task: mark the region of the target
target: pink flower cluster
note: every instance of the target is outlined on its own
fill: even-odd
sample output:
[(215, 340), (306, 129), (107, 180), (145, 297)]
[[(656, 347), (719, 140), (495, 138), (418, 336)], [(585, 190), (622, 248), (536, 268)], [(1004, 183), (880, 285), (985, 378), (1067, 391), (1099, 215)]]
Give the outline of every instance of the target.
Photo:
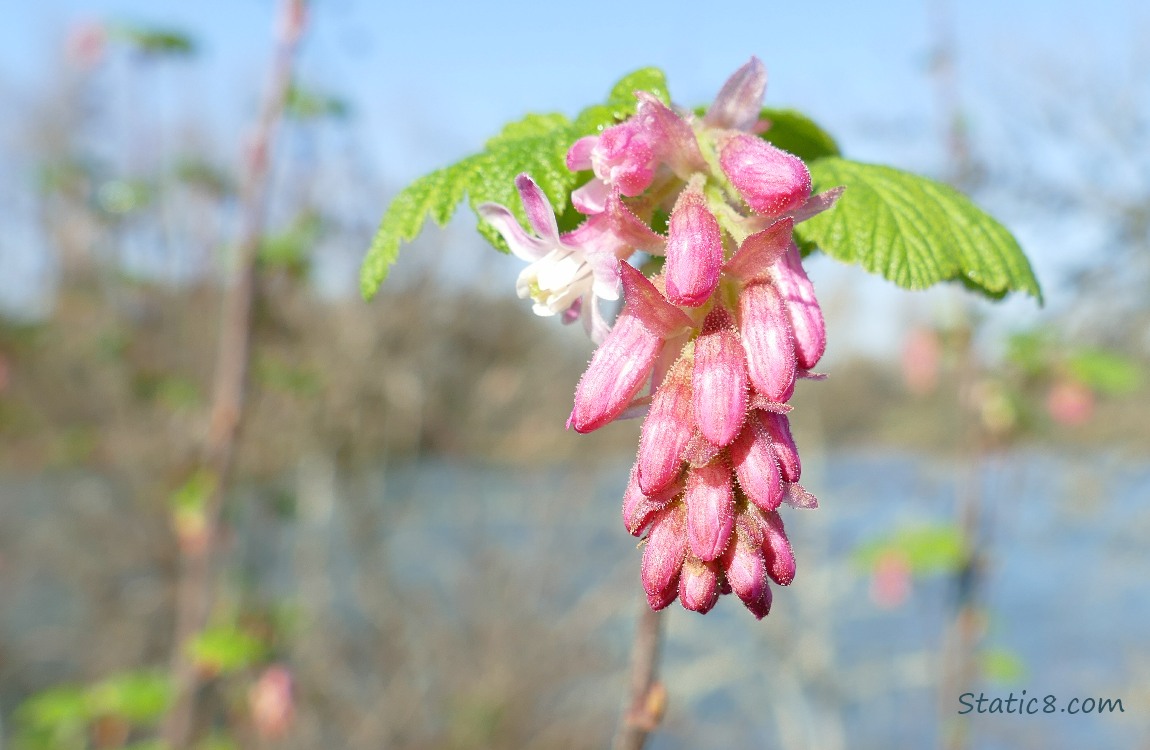
[[(816, 500), (799, 485), (800, 463), (787, 415), (797, 377), (809, 377), (827, 342), (822, 314), (792, 235), (794, 224), (832, 206), (841, 189), (812, 196), (810, 172), (801, 160), (757, 136), (770, 125), (759, 118), (767, 73), (754, 57), (729, 79), (704, 117), (673, 109), (642, 91), (635, 116), (571, 146), (567, 159), (572, 170), (591, 170), (594, 177), (571, 195), (574, 207), (589, 218), (576, 230), (560, 236), (547, 198), (525, 174), (517, 182), (535, 236), (525, 232), (506, 208), (488, 204), (480, 209), (506, 239), (513, 252), (533, 263), (520, 277), (519, 295), (534, 298), (538, 314), (563, 314), (565, 321), (583, 317), (599, 346), (578, 385), (568, 426), (584, 434), (625, 416), (646, 412), (637, 457), (623, 501), (623, 521), (632, 535), (646, 535), (641, 577), (650, 605), (659, 610), (678, 598), (685, 608), (707, 613), (722, 593), (735, 593), (757, 618), (767, 615), (772, 601), (770, 581), (787, 586), (795, 575), (795, 558), (778, 512), (781, 505), (816, 507)], [(609, 333), (597, 310), (597, 298), (617, 299), (620, 284), (625, 303)], [(627, 261), (637, 250), (666, 260), (650, 279)], [(665, 237), (650, 228), (659, 211), (670, 213)]]

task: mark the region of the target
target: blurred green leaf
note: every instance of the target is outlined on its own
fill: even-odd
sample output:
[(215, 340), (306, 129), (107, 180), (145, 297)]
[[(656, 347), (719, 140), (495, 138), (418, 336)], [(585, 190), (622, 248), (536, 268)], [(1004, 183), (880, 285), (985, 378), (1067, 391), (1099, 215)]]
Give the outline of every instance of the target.
[(229, 175), (224, 171), (202, 158), (193, 156), (184, 156), (177, 161), (173, 169), (173, 173), (176, 178), (187, 185), (192, 186), (219, 197), (230, 195), (235, 192), (234, 184)]
[(350, 114), (350, 108), (346, 101), (337, 97), (318, 91), (304, 88), (293, 82), (288, 90), (284, 105), (284, 112), (287, 117), (302, 120), (310, 120), (328, 117), (335, 119), (344, 119)]
[(40, 165), (37, 174), (37, 181), (39, 189), (44, 193), (61, 192), (77, 192), (86, 191), (88, 185), (96, 172), (96, 167), (90, 162), (67, 155), (61, 155)]
[(240, 750), (240, 746), (232, 738), (220, 733), (213, 733), (198, 741), (194, 746), (194, 750)]
[(114, 715), (122, 718), (137, 726), (146, 726), (156, 723), (167, 709), (171, 695), (170, 686), (166, 675), (154, 672), (132, 672), (109, 678), (89, 688), (87, 696), (90, 715)]
[(1142, 381), (1142, 373), (1137, 364), (1130, 359), (1114, 353), (1098, 349), (1079, 350), (1069, 357), (1067, 367), (1074, 378), (1101, 393), (1112, 395), (1126, 394), (1137, 390)]
[(914, 575), (924, 575), (942, 572), (954, 572), (963, 562), (963, 549), (960, 531), (953, 525), (931, 525), (904, 528), (887, 537), (871, 541), (858, 548), (853, 556), (856, 563), (868, 571), (873, 571), (886, 554), (894, 553), (901, 555)]
[(53, 463), (58, 466), (69, 467), (86, 462), (92, 455), (100, 444), (100, 433), (94, 426), (83, 424), (73, 424), (62, 429), (57, 436)]
[(216, 488), (217, 482), (213, 473), (205, 469), (200, 469), (195, 472), (178, 488), (169, 496), (169, 503), (175, 510), (193, 511), (197, 512), (201, 511)]
[(202, 395), (197, 384), (189, 378), (178, 375), (162, 373), (138, 373), (133, 379), (133, 387), (137, 396), (147, 401), (159, 403), (174, 411), (183, 411), (198, 407), (202, 401)]
[(121, 750), (170, 750), (170, 746), (164, 741), (157, 739), (149, 739), (136, 742), (132, 742), (124, 746)]
[(320, 376), (314, 372), (298, 366), (294, 366), (270, 356), (263, 356), (257, 361), (255, 374), (257, 381), (264, 385), (297, 395), (313, 395), (322, 389), (322, 381)]
[(97, 205), (107, 213), (115, 215), (123, 215), (136, 212), (146, 207), (152, 202), (154, 195), (154, 188), (149, 184), (140, 180), (121, 180), (117, 179), (105, 182), (99, 186), (96, 196)]
[(305, 212), (294, 220), (283, 233), (267, 235), (261, 243), (257, 257), (260, 265), (269, 268), (281, 268), (296, 276), (305, 275), (310, 265), (310, 253), (320, 238), (324, 225), (321, 216), (314, 212)]
[(1009, 684), (1018, 682), (1025, 678), (1027, 673), (1025, 662), (1014, 652), (1004, 649), (990, 649), (982, 653), (981, 664), (982, 672), (986, 679), (990, 681)]
[[(78, 742), (82, 742), (84, 730), (90, 717), (87, 699), (83, 688), (72, 686), (58, 686), (38, 693), (25, 700), (17, 709), (14, 716), (17, 725), (26, 737), (26, 741), (33, 746), (52, 746), (69, 747)], [(38, 738), (49, 744), (37, 745), (33, 742)]]
[(190, 35), (180, 30), (169, 28), (119, 23), (109, 26), (109, 38), (129, 44), (139, 53), (149, 56), (191, 57), (196, 51), (196, 44)]
[(257, 637), (234, 626), (217, 626), (205, 630), (189, 644), (189, 651), (192, 658), (199, 667), (218, 674), (234, 672), (260, 660), (266, 652), (266, 645)]
[(1008, 338), (1006, 356), (1008, 361), (1021, 369), (1026, 376), (1033, 377), (1042, 377), (1048, 374), (1051, 365), (1050, 338), (1044, 331), (1026, 331), (1013, 334)]

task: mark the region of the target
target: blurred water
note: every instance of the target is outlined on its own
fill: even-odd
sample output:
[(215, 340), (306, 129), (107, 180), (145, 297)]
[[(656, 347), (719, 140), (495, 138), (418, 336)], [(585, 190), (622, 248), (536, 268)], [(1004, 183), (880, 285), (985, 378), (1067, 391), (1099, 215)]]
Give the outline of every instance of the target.
[[(670, 609), (664, 678), (672, 701), (665, 725), (651, 746), (656, 749), (714, 747), (922, 748), (937, 744), (942, 720), (963, 721), (976, 748), (1133, 748), (1150, 730), (1150, 561), (1145, 551), (1150, 522), (1150, 465), (1106, 456), (1069, 457), (1034, 453), (992, 458), (973, 468), (911, 455), (844, 453), (807, 460), (803, 475), (822, 503), (818, 511), (783, 510), (800, 565), (794, 586), (777, 590), (772, 615), (758, 623), (730, 596), (706, 617)], [(343, 478), (320, 466), (287, 483), (299, 496), (292, 516), (270, 514), (267, 488), (245, 487), (234, 505), (231, 566), (263, 597), (320, 609), (337, 625), (328, 638), (377, 639), (381, 611), (397, 618), (405, 634), (394, 636), (400, 652), (427, 648), (419, 632), (464, 631), (477, 619), (543, 620), (546, 644), (524, 643), (522, 648), (585, 649), (607, 656), (604, 666), (581, 670), (548, 696), (555, 712), (613, 717), (622, 691), (627, 647), (639, 597), (639, 549), (622, 528), (618, 509), (628, 466), (523, 470), (429, 462)], [(104, 524), (128, 526), (117, 487), (87, 475), (0, 479), (0, 706), (6, 709), (35, 684), (76, 674), (82, 643), (98, 640), (93, 581), (122, 585), (160, 614), (162, 572), (101, 555), (108, 538), (90, 538)], [(1055, 695), (1061, 705), (1073, 697), (1121, 698), (1126, 712), (1119, 715), (958, 715), (958, 696), (938, 696), (939, 650), (954, 598), (953, 583), (942, 576), (915, 581), (909, 601), (894, 610), (879, 609), (869, 597), (869, 578), (851, 559), (858, 546), (906, 524), (950, 522), (961, 492), (982, 497), (989, 558), (985, 647), (1011, 653), (1025, 668), (1011, 683), (982, 682), (964, 689), (994, 697)], [(79, 578), (37, 556), (82, 552), (83, 544), (93, 546)], [(431, 696), (438, 678), (413, 668), (411, 680)], [(391, 592), (381, 610), (365, 604), (373, 588)], [(610, 726), (600, 726), (594, 736), (609, 737)]]

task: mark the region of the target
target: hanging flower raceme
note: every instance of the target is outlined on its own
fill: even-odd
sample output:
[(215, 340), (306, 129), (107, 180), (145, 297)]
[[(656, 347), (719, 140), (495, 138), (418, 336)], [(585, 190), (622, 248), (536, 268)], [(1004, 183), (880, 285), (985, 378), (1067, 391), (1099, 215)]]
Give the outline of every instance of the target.
[[(831, 206), (841, 190), (811, 196), (811, 175), (802, 161), (756, 135), (770, 126), (759, 118), (767, 73), (754, 57), (730, 78), (704, 117), (678, 111), (641, 91), (635, 116), (571, 146), (566, 162), (574, 170), (590, 170), (594, 176), (572, 194), (572, 205), (588, 218), (574, 231), (560, 236), (550, 204), (526, 175), (516, 182), (535, 236), (527, 234), (504, 206), (486, 205), (480, 210), (504, 237), (515, 254), (533, 263), (520, 275), (519, 295), (533, 298), (537, 314), (587, 318), (599, 346), (578, 385), (568, 426), (584, 434), (629, 414), (646, 411), (637, 456), (623, 500), (623, 521), (630, 534), (646, 537), (641, 577), (650, 605), (659, 610), (678, 598), (685, 608), (707, 613), (722, 593), (734, 593), (757, 618), (768, 614), (772, 598), (770, 582), (787, 586), (795, 575), (795, 560), (779, 511), (782, 505), (809, 509), (818, 503), (799, 485), (800, 461), (787, 416), (797, 377), (808, 377), (826, 349), (823, 317), (793, 236), (793, 225)], [(617, 299), (621, 285), (624, 304), (611, 332), (598, 316), (597, 299)], [(665, 260), (650, 278), (628, 262), (638, 250)], [(665, 238), (650, 229), (658, 212), (669, 216)]]

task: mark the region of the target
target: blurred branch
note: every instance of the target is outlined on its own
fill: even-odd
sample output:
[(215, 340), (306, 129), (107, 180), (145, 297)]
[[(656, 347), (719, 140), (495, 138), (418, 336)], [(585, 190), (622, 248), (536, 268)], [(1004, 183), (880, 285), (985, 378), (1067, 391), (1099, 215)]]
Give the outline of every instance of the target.
[(662, 614), (650, 608), (644, 599), (632, 646), (631, 665), (631, 681), (623, 717), (613, 743), (613, 750), (642, 750), (649, 735), (661, 721), (666, 702), (665, 687), (656, 679), (662, 638)]
[(211, 492), (204, 509), (204, 544), (193, 546), (181, 545), (176, 598), (176, 618), (172, 666), (174, 700), (161, 732), (168, 745), (177, 750), (188, 745), (193, 725), (199, 679), (195, 665), (187, 652), (190, 641), (205, 625), (212, 593), (212, 553), (228, 475), (231, 467), (244, 404), (244, 389), (251, 357), (251, 328), (257, 254), (264, 228), (268, 172), (276, 125), (281, 118), (291, 82), (293, 58), (305, 25), (304, 0), (281, 0), (278, 40), (268, 93), (245, 157), (241, 203), (241, 227), (235, 274), (225, 295), (219, 333), (215, 376), (208, 431), (201, 461), (211, 480)]

